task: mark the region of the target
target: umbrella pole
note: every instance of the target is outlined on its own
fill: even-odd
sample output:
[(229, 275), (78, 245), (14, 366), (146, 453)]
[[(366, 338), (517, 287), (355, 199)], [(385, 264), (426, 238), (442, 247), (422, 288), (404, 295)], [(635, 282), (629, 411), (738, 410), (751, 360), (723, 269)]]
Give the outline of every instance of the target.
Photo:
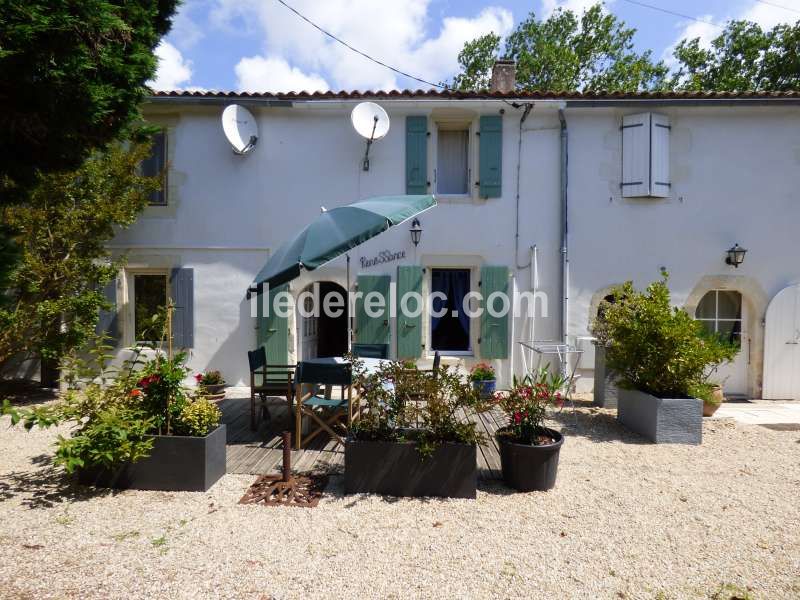
[(346, 255), (346, 285), (347, 307), (347, 348), (348, 354), (351, 350), (352, 332), (352, 318), (350, 286), (350, 256), (348, 252)]

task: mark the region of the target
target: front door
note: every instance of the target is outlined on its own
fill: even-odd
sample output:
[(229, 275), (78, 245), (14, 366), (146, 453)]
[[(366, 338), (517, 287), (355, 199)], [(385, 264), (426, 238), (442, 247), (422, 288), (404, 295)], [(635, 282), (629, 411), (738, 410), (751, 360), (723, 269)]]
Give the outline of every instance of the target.
[(695, 317), (702, 322), (709, 332), (714, 333), (739, 346), (740, 350), (732, 362), (721, 366), (711, 375), (711, 381), (723, 385), (725, 396), (748, 396), (748, 368), (750, 357), (750, 337), (747, 329), (748, 317), (746, 306), (740, 293), (732, 290), (712, 290), (703, 297), (697, 307)]
[(780, 291), (771, 301), (766, 314), (763, 395), (764, 399), (800, 399), (800, 285), (792, 285)]

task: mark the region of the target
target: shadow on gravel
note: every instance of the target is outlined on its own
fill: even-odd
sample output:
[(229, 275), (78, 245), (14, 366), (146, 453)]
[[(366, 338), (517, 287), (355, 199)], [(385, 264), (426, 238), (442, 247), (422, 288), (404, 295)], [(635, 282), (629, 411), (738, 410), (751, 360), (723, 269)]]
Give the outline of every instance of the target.
[(58, 394), (56, 389), (41, 387), (39, 383), (34, 381), (19, 379), (14, 379), (10, 380), (0, 380), (0, 400), (5, 399), (10, 400), (11, 404), (18, 407), (55, 400)]
[(560, 425), (560, 430), (566, 437), (582, 437), (594, 442), (620, 442), (640, 445), (651, 443), (639, 435), (628, 430), (619, 423), (614, 415), (596, 408), (590, 408), (586, 410), (574, 410), (565, 406), (564, 410), (554, 413), (550, 418)]
[(40, 455), (32, 458), (31, 462), (39, 468), (29, 471), (17, 471), (5, 474), (0, 482), (0, 501), (6, 501), (18, 496), (24, 496), (20, 504), (32, 509), (48, 508), (67, 502), (78, 502), (101, 496), (114, 495), (115, 491), (94, 488), (78, 485), (74, 478), (66, 474), (63, 469), (54, 465), (51, 457), (47, 455)]

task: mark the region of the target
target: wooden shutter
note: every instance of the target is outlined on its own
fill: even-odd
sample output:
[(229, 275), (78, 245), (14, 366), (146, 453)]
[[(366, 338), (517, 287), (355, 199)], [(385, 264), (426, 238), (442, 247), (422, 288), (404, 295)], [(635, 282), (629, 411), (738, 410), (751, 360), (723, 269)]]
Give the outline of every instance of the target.
[[(390, 344), (389, 306), (390, 275), (358, 275), (358, 291), (362, 293), (357, 299), (355, 311), (356, 315), (356, 342), (370, 344)], [(380, 315), (376, 317), (366, 314), (365, 299), (370, 292), (376, 292), (382, 295), (384, 299), (384, 308)]]
[(669, 197), (671, 188), (669, 162), (670, 136), (671, 128), (668, 116), (652, 113), (651, 117), (650, 144), (650, 196), (657, 197)]
[[(509, 354), (508, 345), (508, 327), (509, 319), (508, 312), (502, 316), (491, 316), (487, 309), (489, 296), (496, 291), (507, 295), (509, 306), (509, 313), (512, 307), (512, 300), (509, 290), (509, 271), (507, 266), (483, 266), (481, 270), (480, 290), (483, 300), (483, 312), (481, 316), (481, 323), (479, 345), (481, 358), (490, 359), (507, 359)], [(493, 304), (495, 311), (501, 311), (503, 304), (498, 298)]]
[(116, 346), (120, 338), (119, 323), (116, 299), (116, 294), (117, 282), (115, 278), (106, 285), (103, 291), (104, 297), (106, 301), (110, 305), (109, 309), (100, 309), (96, 332), (98, 335), (105, 334), (108, 343), (112, 345)]
[(274, 309), (274, 301), (277, 294), (288, 290), (288, 284), (269, 289), (268, 306), (264, 306), (263, 292), (258, 295), (257, 346), (264, 347), (268, 364), (276, 364), (283, 365), (288, 364), (288, 317), (278, 315)]
[(624, 116), (622, 123), (622, 176), (621, 189), (623, 197), (639, 197), (648, 196), (650, 192), (650, 112)]
[(193, 270), (192, 268), (176, 268), (171, 271), (169, 290), (171, 299), (175, 307), (173, 314), (173, 344), (179, 348), (193, 348), (194, 344)]
[(149, 203), (153, 205), (167, 205), (166, 185), (167, 147), (167, 138), (166, 131), (163, 130), (153, 135), (150, 155), (142, 162), (141, 166), (142, 174), (151, 177), (161, 177), (161, 188), (151, 193)]
[(419, 302), (424, 302), (421, 298), (423, 268), (416, 266), (398, 266), (397, 277), (396, 302), (397, 310), (397, 359), (415, 359), (421, 355), (422, 339), (421, 333), (422, 327), (422, 313), (414, 300), (407, 301), (407, 307), (411, 312), (420, 312), (417, 316), (410, 316), (404, 312), (404, 307), (401, 300), (406, 293), (415, 292), (420, 295)]
[(406, 194), (428, 194), (427, 164), (428, 125), (426, 116), (406, 116)]
[(500, 197), (502, 192), (502, 116), (480, 116), (479, 152), (479, 193), (481, 197), (486, 198)]

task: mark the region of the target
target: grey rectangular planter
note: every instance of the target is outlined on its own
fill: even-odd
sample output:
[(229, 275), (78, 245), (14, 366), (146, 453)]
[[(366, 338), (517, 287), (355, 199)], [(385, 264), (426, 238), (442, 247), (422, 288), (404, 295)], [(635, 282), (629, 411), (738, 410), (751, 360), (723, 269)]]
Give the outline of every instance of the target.
[(695, 398), (659, 398), (637, 390), (619, 389), (618, 396), (618, 421), (627, 428), (656, 443), (700, 444), (702, 440), (702, 401)]
[(453, 443), (445, 443), (437, 447), (431, 456), (423, 457), (414, 442), (356, 441), (347, 439), (345, 446), (345, 493), (375, 493), (384, 495), (421, 497), (433, 496), (475, 499), (477, 483), (477, 445)]
[(154, 435), (154, 444), (150, 455), (134, 463), (127, 463), (112, 471), (107, 469), (97, 468), (82, 469), (79, 474), (79, 482), (85, 485), (123, 489), (157, 490), (168, 491), (206, 491), (224, 475), (226, 470), (226, 427), (223, 423), (205, 437), (173, 436)]
[(616, 383), (616, 378), (612, 371), (607, 368), (606, 361), (606, 347), (598, 344), (595, 348), (594, 383), (593, 403), (597, 406), (612, 409), (617, 408), (618, 402), (618, 389)]

